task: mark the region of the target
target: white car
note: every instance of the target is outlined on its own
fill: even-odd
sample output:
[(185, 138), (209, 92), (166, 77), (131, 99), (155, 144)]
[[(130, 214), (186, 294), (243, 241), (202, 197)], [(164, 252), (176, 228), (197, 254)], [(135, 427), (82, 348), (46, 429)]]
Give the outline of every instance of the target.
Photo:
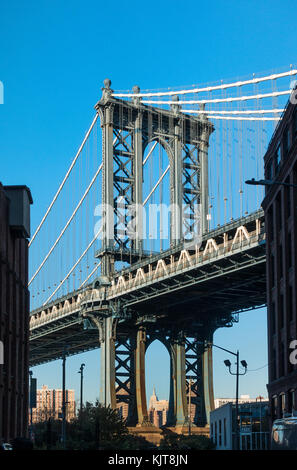
[(1, 446), (1, 450), (13, 450), (13, 448), (11, 444), (7, 443), (2, 443)]

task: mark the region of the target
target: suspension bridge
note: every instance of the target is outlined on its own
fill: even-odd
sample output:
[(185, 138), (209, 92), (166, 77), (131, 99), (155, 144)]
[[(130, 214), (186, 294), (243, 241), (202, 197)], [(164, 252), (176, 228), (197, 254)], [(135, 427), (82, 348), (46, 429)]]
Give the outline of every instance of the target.
[(30, 362), (32, 366), (58, 359), (67, 349), (67, 354), (75, 354), (101, 347), (100, 388), (100, 401), (115, 408), (118, 401), (128, 403), (128, 425), (150, 427), (145, 394), (145, 351), (156, 338), (168, 349), (170, 360), (170, 393), (167, 426), (183, 429), (189, 422), (187, 399), (190, 391), (195, 409), (194, 424), (201, 428), (207, 426), (213, 402), (212, 365), (212, 338), (216, 328), (232, 326), (242, 312), (266, 305), (265, 234), (264, 216), (260, 206), (263, 196), (261, 187), (248, 187), (243, 183), (246, 179), (263, 177), (263, 155), (287, 102), (297, 70), (291, 67), (287, 71), (251, 77), (234, 81), (164, 90), (141, 90), (136, 86), (130, 91), (112, 90), (110, 80), (105, 79), (101, 98), (95, 106), (95, 117), (30, 242), (30, 286), (32, 311), (30, 317)]

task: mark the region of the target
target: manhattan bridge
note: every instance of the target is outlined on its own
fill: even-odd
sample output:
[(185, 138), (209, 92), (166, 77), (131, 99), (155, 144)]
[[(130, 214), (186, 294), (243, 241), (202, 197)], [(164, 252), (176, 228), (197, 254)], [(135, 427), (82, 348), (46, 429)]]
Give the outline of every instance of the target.
[(239, 320), (240, 313), (266, 305), (265, 229), (263, 212), (260, 207), (263, 196), (262, 188), (244, 185), (246, 179), (263, 177), (263, 156), (288, 99), (297, 70), (291, 66), (289, 70), (216, 83), (161, 90), (141, 90), (137, 85), (130, 91), (113, 90), (110, 79), (105, 79), (101, 97), (95, 106), (95, 116), (64, 178), (57, 177), (57, 190), (30, 242), (30, 273), (29, 286), (31, 294), (30, 341), (30, 365), (34, 366), (61, 358), (65, 350), (69, 356), (101, 347), (100, 384), (100, 402), (115, 409), (118, 401), (128, 403), (128, 426), (152, 426), (149, 422), (145, 386), (145, 356), (148, 346), (157, 339), (168, 349), (170, 360), (169, 410), (166, 426), (183, 428), (189, 421), (187, 400), (190, 394), (195, 408), (194, 425), (201, 428), (208, 426), (210, 410), (214, 407), (213, 387), (212, 340), (215, 329), (231, 326)]

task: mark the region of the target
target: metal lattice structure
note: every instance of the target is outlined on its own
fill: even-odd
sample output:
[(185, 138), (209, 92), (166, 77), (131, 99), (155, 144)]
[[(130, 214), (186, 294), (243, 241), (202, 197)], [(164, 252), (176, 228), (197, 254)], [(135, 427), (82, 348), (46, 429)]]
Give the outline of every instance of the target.
[[(213, 407), (212, 356), (211, 341), (216, 328), (229, 327), (237, 320), (239, 312), (265, 305), (265, 232), (263, 211), (257, 210), (240, 217), (210, 229), (211, 210), (209, 185), (210, 179), (210, 144), (215, 128), (206, 112), (204, 100), (196, 101), (199, 106), (192, 114), (186, 112), (175, 93), (170, 100), (168, 110), (145, 101), (137, 86), (129, 98), (113, 93), (110, 80), (105, 80), (102, 97), (95, 107), (96, 113), (91, 129), (97, 120), (101, 126), (102, 157), (90, 184), (55, 242), (29, 282), (37, 282), (40, 272), (84, 201), (91, 185), (101, 177), (96, 189), (103, 207), (100, 245), (95, 247), (97, 236), (88, 238), (84, 252), (77, 258), (74, 253), (74, 265), (54, 285), (54, 290), (41, 306), (31, 312), (30, 361), (32, 366), (60, 358), (66, 345), (70, 355), (101, 347), (100, 401), (115, 409), (120, 403), (128, 408), (128, 425), (150, 427), (145, 390), (145, 356), (148, 346), (155, 340), (159, 340), (167, 349), (170, 359), (170, 393), (167, 426), (185, 428), (189, 425), (189, 396), (194, 407), (193, 426), (204, 428), (208, 424), (210, 411)], [(169, 184), (159, 192), (161, 202), (165, 188), (168, 202), (171, 206), (168, 249), (153, 252), (144, 249), (144, 224), (143, 213), (137, 213), (137, 206), (144, 208), (153, 201), (153, 192), (164, 183), (166, 176)], [(65, 283), (69, 283), (83, 256), (94, 246), (95, 261), (93, 269), (87, 272), (84, 281), (77, 283), (63, 295), (57, 294)], [(144, 181), (148, 163), (156, 164), (157, 157), (152, 151), (157, 147), (166, 154), (169, 164), (163, 166), (162, 154), (156, 168), (151, 171), (152, 183), (144, 196)], [(133, 234), (131, 229), (133, 218), (137, 229)], [(198, 223), (200, 238), (195, 238)], [(220, 172), (220, 161), (215, 171)]]

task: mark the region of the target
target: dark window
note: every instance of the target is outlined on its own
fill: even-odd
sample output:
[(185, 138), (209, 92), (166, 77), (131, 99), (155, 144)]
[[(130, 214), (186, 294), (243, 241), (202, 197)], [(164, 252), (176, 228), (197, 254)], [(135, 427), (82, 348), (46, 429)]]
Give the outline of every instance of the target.
[(294, 407), (293, 404), (294, 406), (294, 390), (289, 390), (288, 393), (288, 405), (287, 409), (288, 413), (292, 413), (292, 411)]
[(289, 286), (288, 299), (288, 312), (289, 320), (292, 321), (293, 319), (293, 290), (292, 286)]
[(284, 132), (283, 137), (283, 155), (285, 159), (287, 155), (290, 147), (290, 135), (289, 128), (287, 127)]
[(282, 244), (280, 244), (279, 247), (279, 268), (280, 278), (284, 277), (283, 276), (283, 255)]
[(269, 233), (270, 241), (273, 241), (274, 237), (274, 227), (273, 210), (271, 206), (270, 209), (268, 211), (268, 221)]
[(292, 240), (291, 233), (288, 233), (288, 251), (287, 249), (288, 255), (288, 266), (291, 267), (293, 263), (291, 262), (293, 261), (292, 258)]
[(279, 300), (279, 328), (283, 328), (284, 326), (284, 308), (283, 306), (284, 302), (284, 298), (283, 294), (281, 294)]
[(282, 377), (284, 374), (284, 368), (285, 354), (285, 350), (284, 345), (282, 342), (280, 348), (279, 366), (279, 377)]
[(276, 379), (277, 378), (277, 374), (276, 359), (276, 352), (275, 348), (273, 348), (272, 355), (271, 373), (271, 375), (272, 381)]
[(271, 286), (274, 287), (275, 283), (275, 275), (274, 260), (274, 256), (275, 255), (271, 254), (270, 259), (270, 264), (271, 280)]
[(221, 436), (222, 431), (221, 420), (219, 420), (219, 446), (223, 445), (222, 444), (222, 434)]
[(271, 330), (273, 335), (275, 334), (276, 330), (275, 312), (275, 304), (273, 301), (271, 304)]
[(295, 140), (297, 137), (297, 111), (296, 108), (293, 116), (293, 134)]
[(271, 179), (273, 179), (273, 160), (272, 158), (268, 161), (266, 171), (266, 178), (270, 180)]
[(227, 444), (227, 435), (226, 422), (226, 418), (224, 418), (224, 444), (225, 448)]
[(271, 409), (272, 421), (274, 421), (277, 417), (277, 396), (273, 396), (271, 402)]
[(281, 149), (280, 145), (278, 145), (275, 156), (275, 174), (278, 174), (281, 161)]

